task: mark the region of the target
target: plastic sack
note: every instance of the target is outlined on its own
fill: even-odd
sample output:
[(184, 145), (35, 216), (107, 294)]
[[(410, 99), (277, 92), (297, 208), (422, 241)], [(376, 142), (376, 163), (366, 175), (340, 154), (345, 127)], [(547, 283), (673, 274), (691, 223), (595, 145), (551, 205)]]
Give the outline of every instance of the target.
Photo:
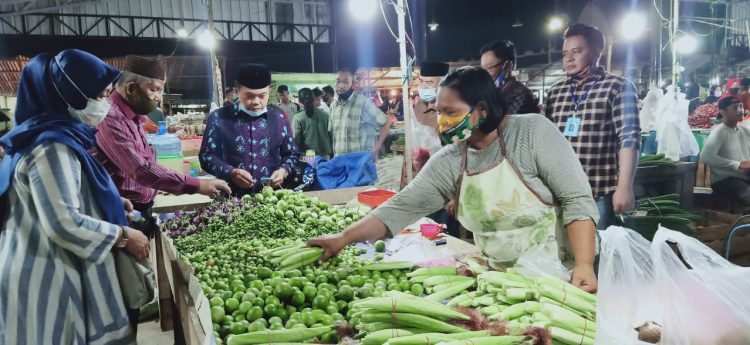
[(656, 291), (656, 285), (650, 251), (650, 242), (635, 231), (620, 227), (612, 226), (606, 230), (598, 232), (601, 240), (598, 285), (597, 322), (597, 329), (595, 343), (605, 345), (619, 345), (648, 344), (638, 340), (638, 335), (634, 328), (640, 326), (646, 321), (662, 322)]
[[(705, 345), (714, 344), (731, 345), (750, 344), (750, 295), (750, 269), (737, 266), (727, 261), (711, 249), (696, 239), (675, 231), (660, 228), (654, 238), (651, 248), (651, 255), (654, 266), (654, 273), (658, 280), (657, 295), (662, 311), (662, 345)], [(668, 243), (674, 243), (682, 258), (678, 257)], [(638, 304), (644, 303), (638, 300)]]
[(541, 245), (535, 245), (523, 253), (517, 260), (514, 267), (518, 269), (522, 273), (527, 276), (535, 278), (540, 276), (543, 273), (551, 275), (565, 281), (570, 281), (570, 273), (561, 262), (559, 258), (551, 255), (546, 247)]
[(687, 120), (689, 103), (684, 94), (676, 91), (674, 87), (670, 87), (665, 95), (660, 99), (656, 113), (655, 129), (657, 134), (658, 150), (658, 154), (664, 154), (666, 157), (676, 161), (683, 157), (694, 156), (699, 153), (699, 147), (690, 127)]
[(659, 87), (652, 83), (649, 88), (647, 95), (643, 100), (643, 106), (639, 113), (639, 117), (641, 129), (644, 132), (649, 132), (654, 130), (656, 126), (655, 125), (658, 116), (657, 112), (659, 104), (664, 95), (663, 91)]
[(338, 156), (328, 161), (316, 157), (317, 175), (317, 187), (323, 190), (372, 185), (377, 179), (377, 170), (371, 152), (358, 152)]

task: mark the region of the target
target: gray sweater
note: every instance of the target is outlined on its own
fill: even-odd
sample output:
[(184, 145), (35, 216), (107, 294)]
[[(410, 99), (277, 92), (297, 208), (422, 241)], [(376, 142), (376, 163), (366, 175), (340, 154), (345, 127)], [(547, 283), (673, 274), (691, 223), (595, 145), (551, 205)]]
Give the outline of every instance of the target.
[(730, 177), (734, 177), (747, 180), (750, 176), (747, 171), (738, 169), (741, 161), (750, 160), (750, 129), (744, 126), (738, 125), (736, 129), (729, 128), (723, 124), (719, 124), (713, 128), (705, 144), (700, 158), (711, 168), (711, 182), (715, 183)]
[[(542, 115), (537, 114), (511, 115), (503, 131), (510, 160), (521, 174), (528, 186), (545, 200), (554, 202), (561, 207), (564, 224), (579, 220), (590, 220), (598, 221), (598, 212), (586, 174), (570, 144), (554, 125)], [(460, 172), (461, 154), (466, 143), (447, 145), (432, 157), (409, 185), (396, 196), (372, 212), (375, 217), (384, 222), (391, 232), (395, 234), (425, 216), (439, 210), (454, 197)], [(482, 150), (469, 149), (467, 167), (468, 172), (481, 171), (496, 163), (501, 157), (500, 144), (496, 141)], [(502, 188), (502, 180), (495, 186), (487, 186), (487, 188)]]

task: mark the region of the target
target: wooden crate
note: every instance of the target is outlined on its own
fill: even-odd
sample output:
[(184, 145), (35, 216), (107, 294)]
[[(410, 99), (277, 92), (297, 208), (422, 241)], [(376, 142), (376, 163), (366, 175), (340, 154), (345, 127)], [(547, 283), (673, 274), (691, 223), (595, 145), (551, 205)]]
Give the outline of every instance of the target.
[[(697, 238), (709, 247), (724, 257), (726, 253), (725, 243), (733, 224), (742, 216), (718, 211), (704, 210), (702, 214), (703, 218), (702, 222), (696, 226), (696, 230)], [(750, 255), (750, 229), (737, 231), (732, 239), (730, 257), (730, 261), (738, 264), (742, 263), (746, 264), (750, 264), (750, 258), (744, 258)], [(737, 224), (750, 224), (750, 219), (745, 219)]]

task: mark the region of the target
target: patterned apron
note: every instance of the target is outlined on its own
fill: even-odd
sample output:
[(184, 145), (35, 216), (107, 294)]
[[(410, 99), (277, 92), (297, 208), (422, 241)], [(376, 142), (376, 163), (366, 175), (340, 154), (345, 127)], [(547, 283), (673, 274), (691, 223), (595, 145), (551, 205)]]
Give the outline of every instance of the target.
[(473, 233), (476, 244), (488, 258), (491, 267), (498, 269), (509, 267), (528, 249), (536, 245), (543, 245), (553, 257), (560, 257), (564, 263), (567, 259), (567, 248), (558, 245), (557, 237), (567, 241), (567, 235), (563, 230), (559, 209), (553, 205), (546, 203), (528, 187), (507, 156), (505, 143), (501, 131), (497, 130), (501, 147), (501, 158), (495, 165), (481, 172), (473, 173), (466, 173), (468, 144), (463, 151), (461, 166), (461, 176), (459, 180), (457, 217), (462, 226)]

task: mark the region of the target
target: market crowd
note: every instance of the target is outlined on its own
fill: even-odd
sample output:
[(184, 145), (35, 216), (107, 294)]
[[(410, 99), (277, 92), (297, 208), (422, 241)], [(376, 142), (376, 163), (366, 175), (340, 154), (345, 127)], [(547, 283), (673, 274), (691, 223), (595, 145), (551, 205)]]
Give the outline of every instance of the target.
[[(143, 263), (149, 254), (149, 239), (157, 230), (152, 208), (157, 191), (215, 197), (256, 193), (267, 185), (278, 189), (300, 172), (299, 155), (310, 150), (325, 160), (363, 152), (378, 158), (396, 116), (413, 113), (426, 153), (416, 165), (419, 173), (400, 193), (357, 223), (338, 234), (311, 240), (310, 245), (323, 247), (327, 259), (349, 244), (383, 238), (397, 233), (420, 218), (444, 209), (472, 234), (494, 268), (508, 267), (528, 249), (540, 246), (572, 268), (572, 283), (590, 292), (596, 291), (596, 230), (611, 226), (615, 213), (634, 209), (633, 181), (640, 144), (638, 94), (632, 82), (606, 71), (599, 63), (606, 42), (597, 28), (577, 23), (567, 29), (562, 50), (566, 78), (553, 86), (541, 107), (531, 91), (512, 74), (517, 64), (515, 46), (509, 41), (492, 42), (480, 49), (481, 67), (465, 66), (451, 70), (445, 62), (422, 62), (418, 94), (411, 104), (392, 103), (382, 109), (371, 99), (355, 91), (356, 79), (352, 70), (338, 70), (334, 87), (298, 90), (296, 105), (286, 85), (271, 90), (271, 72), (264, 64), (241, 65), (223, 107), (209, 113), (199, 157), (202, 169), (215, 178), (199, 179), (168, 170), (156, 163), (156, 156), (143, 130), (147, 115), (157, 110), (166, 84), (164, 59), (128, 56), (121, 72), (88, 53), (76, 49), (35, 56), (21, 72), (14, 128), (0, 139), (4, 154), (0, 168), (0, 225), (0, 336), (4, 343), (132, 343), (135, 337), (142, 297), (133, 291), (141, 275), (121, 270), (122, 263)], [(270, 93), (277, 92), (279, 104), (269, 104)], [(732, 132), (728, 130), (717, 140), (725, 142)]]

